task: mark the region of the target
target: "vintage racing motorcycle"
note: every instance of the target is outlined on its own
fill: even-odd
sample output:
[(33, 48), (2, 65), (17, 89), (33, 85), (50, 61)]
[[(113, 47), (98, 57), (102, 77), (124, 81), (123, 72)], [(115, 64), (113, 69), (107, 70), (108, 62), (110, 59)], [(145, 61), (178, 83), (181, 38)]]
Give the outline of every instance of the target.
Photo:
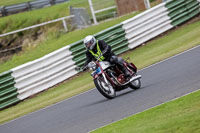
[(97, 60), (98, 61), (93, 61), (88, 64), (87, 67), (92, 70), (91, 76), (93, 77), (93, 80), (96, 87), (101, 94), (105, 97), (109, 99), (112, 99), (116, 97), (116, 92), (119, 91), (120, 91), (129, 87), (133, 89), (139, 89), (141, 86), (141, 80), (140, 82), (141, 75), (137, 75), (137, 68), (133, 63), (129, 63), (127, 62), (128, 58), (124, 63), (124, 65), (128, 70), (131, 74), (131, 77), (125, 78), (125, 76), (123, 72), (121, 71), (117, 65), (114, 65), (107, 61), (99, 61), (99, 57)]

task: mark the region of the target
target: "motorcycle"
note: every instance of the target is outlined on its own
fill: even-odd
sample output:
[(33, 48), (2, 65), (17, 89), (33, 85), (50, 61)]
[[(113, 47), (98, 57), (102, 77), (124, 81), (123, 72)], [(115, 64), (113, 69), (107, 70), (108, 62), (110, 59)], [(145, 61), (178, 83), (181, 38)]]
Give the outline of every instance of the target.
[(107, 61), (99, 61), (100, 58), (98, 58), (97, 61), (93, 61), (88, 64), (87, 67), (92, 70), (91, 76), (93, 77), (93, 80), (96, 87), (99, 92), (105, 97), (109, 99), (112, 99), (116, 97), (116, 92), (119, 91), (123, 90), (129, 87), (132, 89), (139, 89), (141, 86), (141, 82), (140, 80), (142, 76), (141, 75), (137, 75), (137, 67), (132, 63), (128, 63), (126, 59), (124, 62), (124, 65), (131, 75), (130, 77), (125, 77), (124, 73), (121, 71), (117, 65), (114, 65)]

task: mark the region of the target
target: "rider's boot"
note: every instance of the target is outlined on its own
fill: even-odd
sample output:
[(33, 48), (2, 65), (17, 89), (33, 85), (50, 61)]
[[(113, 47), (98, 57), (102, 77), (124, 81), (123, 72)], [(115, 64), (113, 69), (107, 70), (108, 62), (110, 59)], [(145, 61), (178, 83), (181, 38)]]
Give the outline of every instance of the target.
[(118, 65), (118, 66), (122, 71), (125, 75), (126, 78), (131, 77), (131, 76), (130, 72), (129, 72), (124, 64), (124, 60), (121, 58), (116, 56), (112, 56), (111, 60), (109, 61), (111, 62)]
[(121, 70), (124, 72), (126, 78), (130, 78), (131, 76), (130, 72), (124, 67), (122, 68), (125, 70)]
[(126, 69), (126, 68), (123, 63), (119, 63), (120, 67), (126, 78), (132, 77), (131, 76), (130, 72)]

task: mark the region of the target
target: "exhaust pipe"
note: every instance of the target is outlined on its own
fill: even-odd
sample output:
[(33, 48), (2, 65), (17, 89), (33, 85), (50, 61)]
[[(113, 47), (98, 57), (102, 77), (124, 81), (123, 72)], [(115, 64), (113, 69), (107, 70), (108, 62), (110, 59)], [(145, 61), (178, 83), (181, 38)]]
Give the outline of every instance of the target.
[(129, 81), (129, 83), (136, 80), (140, 79), (142, 76), (140, 75), (136, 75), (138, 76), (132, 77)]
[(123, 84), (118, 81), (112, 73), (111, 74), (112, 76), (119, 85), (123, 86), (128, 84), (133, 81), (134, 81), (139, 79), (143, 76), (139, 75), (133, 77), (127, 82)]

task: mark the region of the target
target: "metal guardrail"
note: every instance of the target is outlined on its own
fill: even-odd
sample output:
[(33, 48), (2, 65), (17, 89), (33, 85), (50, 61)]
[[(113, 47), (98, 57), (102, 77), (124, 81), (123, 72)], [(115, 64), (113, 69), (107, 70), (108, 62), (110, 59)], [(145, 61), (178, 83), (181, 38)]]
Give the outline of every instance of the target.
[(13, 34), (19, 32), (31, 29), (46, 25), (52, 23), (60, 21), (63, 21), (63, 24), (65, 31), (68, 31), (66, 21), (65, 23), (65, 19), (67, 19), (75, 16), (73, 15), (69, 16), (68, 16), (60, 18), (50, 21), (35, 25), (21, 29), (14, 31), (3, 34), (0, 35), (0, 37), (2, 37)]
[(94, 12), (95, 14), (98, 13), (112, 9), (115, 9), (116, 7), (117, 6), (113, 6), (106, 8), (95, 11)]
[(38, 0), (34, 1), (30, 1), (25, 3), (17, 4), (13, 5), (5, 6), (0, 7), (0, 16), (6, 16), (11, 14), (15, 14), (15, 13), (27, 11), (40, 8), (46, 7), (61, 3), (69, 1), (70, 0)]
[[(28, 30), (42, 26), (52, 23), (60, 21), (62, 21), (65, 32), (67, 32), (68, 31), (67, 24), (65, 20), (71, 18), (75, 16), (73, 15), (69, 15), (71, 16), (67, 16), (60, 18), (50, 21), (35, 25), (21, 29), (14, 31), (3, 34), (0, 34), (0, 38), (3, 37), (13, 34), (27, 30)], [(4, 53), (9, 51), (17, 49), (21, 47), (22, 47), (22, 45), (18, 45), (20, 46), (13, 47), (9, 49), (7, 49), (0, 51), (0, 53)]]

